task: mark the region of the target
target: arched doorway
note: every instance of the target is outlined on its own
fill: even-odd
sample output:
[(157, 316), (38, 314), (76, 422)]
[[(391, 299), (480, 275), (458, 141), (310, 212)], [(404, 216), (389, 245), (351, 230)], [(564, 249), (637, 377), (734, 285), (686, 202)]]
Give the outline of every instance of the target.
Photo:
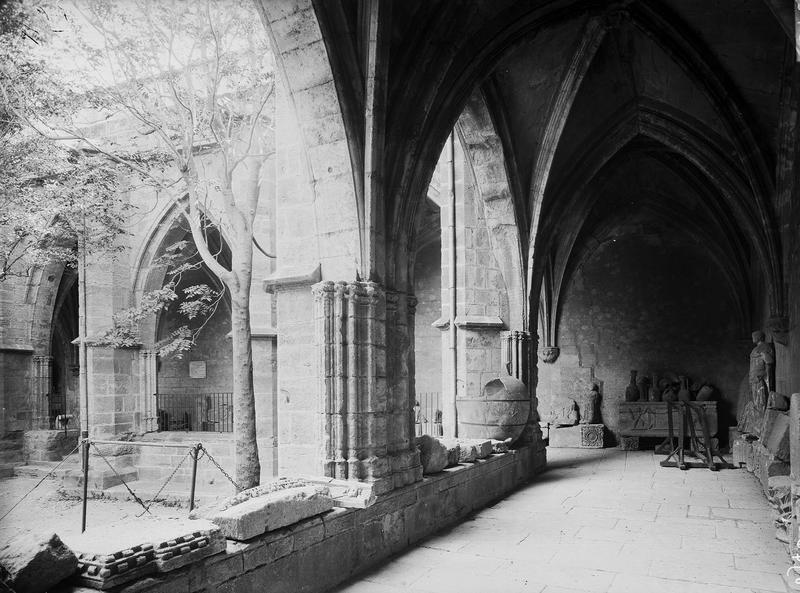
[[(156, 369), (156, 409), (158, 431), (192, 431), (233, 432), (232, 369), (232, 349), (229, 335), (231, 328), (231, 314), (230, 297), (224, 287), (203, 262), (193, 243), (190, 232), (186, 229), (178, 240), (184, 246), (166, 270), (165, 279), (172, 279), (177, 297), (158, 316), (155, 331), (155, 346), (160, 352)], [(230, 250), (215, 227), (207, 227), (208, 246), (223, 266), (230, 267)], [(205, 315), (195, 315), (187, 303), (196, 299), (201, 286), (211, 290), (205, 304), (210, 307)], [(171, 250), (173, 245), (162, 244), (161, 255)]]
[(74, 343), (78, 336), (79, 307), (78, 302), (78, 275), (75, 269), (66, 268), (62, 274), (56, 297), (52, 318), (50, 345), (51, 367), (48, 387), (46, 392), (47, 402), (47, 427), (51, 429), (63, 428), (56, 423), (57, 416), (72, 415), (71, 426), (78, 426), (79, 407), (78, 402), (78, 375), (79, 371), (78, 352), (78, 345)]

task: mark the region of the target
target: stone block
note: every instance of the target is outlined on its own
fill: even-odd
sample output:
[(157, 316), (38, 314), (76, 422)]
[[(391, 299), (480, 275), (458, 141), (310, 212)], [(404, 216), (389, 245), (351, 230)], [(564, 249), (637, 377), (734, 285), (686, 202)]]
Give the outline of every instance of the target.
[(748, 470), (752, 472), (761, 483), (765, 493), (769, 490), (769, 478), (775, 476), (789, 475), (790, 470), (788, 462), (777, 459), (760, 441), (753, 444), (753, 460), (752, 465), (748, 465)]
[(574, 426), (554, 428), (550, 430), (549, 446), (555, 448), (602, 448), (604, 445), (604, 425), (600, 424), (585, 424)]
[(477, 439), (460, 439), (441, 439), (441, 442), (447, 447), (450, 452), (457, 446), (459, 450), (458, 459), (458, 463), (473, 462), (479, 459), (483, 459), (492, 454), (492, 445), (491, 440)]
[(788, 413), (783, 411), (767, 410), (765, 414), (765, 420), (764, 429), (762, 433), (764, 445), (777, 459), (788, 462), (790, 458), (789, 425), (789, 417)]
[(420, 452), (420, 460), (422, 464), (423, 474), (431, 474), (440, 472), (448, 465), (448, 448), (438, 440), (428, 435), (423, 435), (416, 438), (416, 445)]
[(639, 450), (640, 446), (639, 437), (623, 436), (619, 436), (619, 448), (623, 450)]
[(731, 447), (733, 463), (740, 467), (744, 467), (748, 465), (748, 460), (752, 465), (752, 442), (740, 435), (735, 440), (731, 441)]
[(7, 540), (0, 548), (0, 579), (12, 591), (28, 591), (32, 593), (42, 593), (73, 574), (78, 566), (78, 560), (73, 552), (61, 540), (55, 533), (47, 534), (33, 534), (29, 532), (23, 532)]
[(493, 446), (491, 440), (481, 439), (458, 439), (459, 445), (463, 447), (465, 444), (469, 446), (474, 446), (476, 450), (476, 459), (484, 459), (490, 456), (493, 451)]
[(460, 447), (456, 441), (446, 442), (442, 441), (448, 449), (448, 458), (447, 467), (451, 467), (458, 464), (461, 456)]
[[(225, 537), (241, 541), (250, 539), (260, 534), (293, 524), (303, 519), (323, 513), (333, 508), (334, 504), (327, 488), (315, 485), (293, 486), (272, 491), (263, 491), (257, 495), (236, 499), (249, 491), (242, 493), (204, 511), (202, 515), (220, 527)], [(256, 491), (264, 487), (257, 487), (251, 490)]]

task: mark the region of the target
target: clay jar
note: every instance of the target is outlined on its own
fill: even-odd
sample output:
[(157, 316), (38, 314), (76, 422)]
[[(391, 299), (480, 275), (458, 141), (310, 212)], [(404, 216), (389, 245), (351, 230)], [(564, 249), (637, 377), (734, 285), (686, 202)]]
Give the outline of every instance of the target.
[(677, 399), (680, 401), (687, 402), (691, 401), (691, 393), (688, 386), (688, 378), (685, 376), (679, 376), (681, 387), (677, 395)]
[(638, 401), (640, 397), (640, 392), (638, 387), (636, 383), (637, 374), (637, 370), (631, 370), (630, 382), (626, 389), (625, 394), (625, 402), (631, 402)]
[(696, 399), (699, 401), (709, 401), (714, 398), (715, 390), (713, 386), (706, 384), (701, 387), (697, 393)]

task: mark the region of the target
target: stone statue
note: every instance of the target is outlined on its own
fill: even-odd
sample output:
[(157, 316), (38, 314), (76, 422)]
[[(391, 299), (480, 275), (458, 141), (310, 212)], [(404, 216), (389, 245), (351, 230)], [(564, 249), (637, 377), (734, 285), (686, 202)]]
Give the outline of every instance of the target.
[(589, 392), (584, 393), (580, 396), (578, 404), (579, 406), (579, 422), (582, 424), (593, 424), (598, 423), (599, 401), (600, 396), (598, 387), (595, 383)]
[(769, 394), (774, 388), (774, 374), (775, 354), (773, 345), (765, 341), (765, 334), (761, 331), (756, 331), (751, 334), (755, 346), (750, 354), (750, 363), (748, 376), (750, 393), (743, 412), (740, 416), (738, 427), (741, 432), (755, 433), (760, 425), (767, 403)]

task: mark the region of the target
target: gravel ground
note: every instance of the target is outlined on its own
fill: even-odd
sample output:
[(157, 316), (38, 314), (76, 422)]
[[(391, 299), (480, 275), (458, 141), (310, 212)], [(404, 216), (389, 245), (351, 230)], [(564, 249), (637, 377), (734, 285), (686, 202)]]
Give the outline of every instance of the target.
[[(73, 494), (68, 494), (61, 490), (59, 481), (48, 477), (6, 516), (0, 519), (0, 545), (10, 537), (25, 531), (32, 532), (50, 531), (59, 534), (80, 533), (82, 508), (81, 499)], [(134, 501), (94, 498), (88, 500), (87, 515), (87, 528), (97, 525), (111, 523), (135, 517), (143, 511), (142, 507)], [(0, 479), (0, 516), (2, 516), (37, 484), (38, 478), (18, 476), (18, 477)], [(186, 517), (189, 509), (155, 503), (150, 508), (150, 513), (155, 516), (164, 517)]]

